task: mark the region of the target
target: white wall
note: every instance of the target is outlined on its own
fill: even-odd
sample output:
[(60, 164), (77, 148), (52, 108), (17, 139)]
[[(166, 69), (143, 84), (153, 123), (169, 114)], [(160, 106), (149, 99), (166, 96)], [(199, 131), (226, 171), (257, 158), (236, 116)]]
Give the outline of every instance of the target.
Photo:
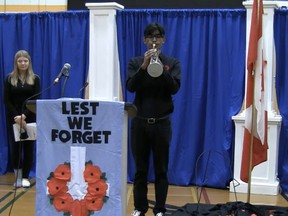
[(1, 5), (4, 5), (6, 2), (6, 5), (39, 5), (65, 5), (67, 4), (67, 0), (27, 0), (0, 0)]
[(67, 0), (0, 0), (0, 12), (32, 12), (51, 11), (62, 11), (67, 10)]

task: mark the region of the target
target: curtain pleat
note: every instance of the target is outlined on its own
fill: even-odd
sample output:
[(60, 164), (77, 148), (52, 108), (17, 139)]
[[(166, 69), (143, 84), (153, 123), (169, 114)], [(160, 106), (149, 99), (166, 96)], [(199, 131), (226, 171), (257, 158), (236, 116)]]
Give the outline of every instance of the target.
[[(160, 22), (166, 30), (166, 41), (161, 51), (168, 55), (176, 57), (180, 60), (182, 69), (182, 77), (181, 88), (174, 98), (175, 110), (172, 116), (173, 128), (173, 136), (170, 149), (169, 180), (170, 184), (185, 185), (196, 184), (217, 187), (226, 187), (233, 176), (234, 132), (232, 117), (240, 111), (244, 95), (245, 71), (246, 10), (165, 10), (161, 9), (143, 10), (130, 10), (118, 11), (117, 20), (119, 52), (122, 77), (122, 83), (125, 83), (128, 62), (131, 57), (141, 55), (146, 51), (146, 47), (143, 43), (143, 30), (149, 22)], [(133, 182), (135, 169), (132, 154), (129, 148), (128, 179)], [(123, 86), (125, 99), (128, 103), (133, 101), (133, 94), (127, 92)], [(154, 181), (153, 168), (151, 164), (149, 181)]]
[[(13, 14), (15, 13), (0, 14), (0, 73), (1, 91), (0, 100), (3, 102), (3, 86), (5, 77), (13, 70), (14, 58), (15, 53), (21, 49), (27, 50), (31, 55), (34, 72), (40, 76), (41, 80), (41, 84), (43, 92), (41, 97), (44, 99), (56, 99), (62, 97), (83, 97), (83, 92), (79, 94), (79, 89), (83, 86), (86, 81), (87, 77), (89, 61), (89, 11), (79, 11), (75, 12), (64, 12), (22, 13)], [(1, 104), (0, 135), (1, 139), (0, 146), (0, 174), (3, 174), (11, 169), (9, 154), (9, 148), (6, 128), (5, 109), (2, 102)], [(65, 63), (69, 63), (71, 66), (69, 80), (64, 90), (63, 80), (56, 85), (51, 86)]]
[[(174, 97), (175, 110), (172, 115), (173, 131), (173, 136), (170, 149), (169, 180), (171, 184), (182, 185), (203, 185), (215, 187), (226, 187), (233, 176), (234, 135), (235, 131), (232, 117), (240, 111), (244, 96), (245, 74), (246, 14), (246, 10), (218, 9), (212, 10), (196, 9), (125, 9), (117, 12), (116, 16), (121, 76), (124, 101), (132, 102), (134, 95), (126, 91), (125, 84), (128, 60), (133, 56), (142, 55), (147, 47), (143, 43), (143, 30), (149, 22), (160, 22), (166, 29), (166, 42), (162, 50), (165, 54), (173, 56), (180, 60), (182, 68), (182, 78), (181, 89)], [(65, 63), (71, 64), (70, 75), (65, 91), (65, 97), (83, 97), (83, 92), (78, 92), (86, 81), (89, 63), (89, 12), (85, 11), (53, 12), (36, 13), (0, 14), (0, 82), (4, 83), (5, 76), (13, 69), (13, 61), (15, 52), (20, 49), (25, 49), (31, 54), (34, 71), (40, 75), (43, 92), (42, 98), (53, 99), (61, 97), (63, 81), (46, 90), (50, 86)], [(288, 72), (286, 61), (288, 55), (287, 30), (287, 9), (275, 10), (274, 31), (276, 50), (276, 90), (279, 108), (283, 120), (281, 130), (279, 146), (279, 178), (283, 192), (288, 191), (288, 182), (287, 171), (288, 162), (286, 141), (288, 136), (287, 86)], [(7, 133), (5, 125), (5, 110), (2, 102), (0, 110), (1, 119), (0, 130), (0, 176), (11, 169)], [(133, 182), (135, 169), (130, 147), (130, 142), (128, 142), (128, 181)], [(154, 180), (152, 163), (148, 181)], [(0, 85), (1, 93), (4, 85)], [(3, 93), (0, 98), (3, 102)]]
[(288, 9), (280, 9), (275, 11), (274, 20), (274, 36), (275, 40), (276, 62), (276, 93), (278, 105), (279, 110), (282, 118), (282, 122), (279, 141), (279, 148), (278, 171), (278, 177), (280, 180), (280, 186), (283, 193), (288, 193), (288, 147), (287, 143), (288, 137), (288, 84), (288, 66), (287, 62), (288, 56), (288, 42), (287, 38), (288, 32)]

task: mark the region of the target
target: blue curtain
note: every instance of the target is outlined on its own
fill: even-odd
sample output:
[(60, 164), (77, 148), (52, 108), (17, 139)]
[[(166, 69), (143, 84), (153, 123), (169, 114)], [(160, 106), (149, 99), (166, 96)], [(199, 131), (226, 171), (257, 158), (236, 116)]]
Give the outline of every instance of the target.
[[(5, 125), (5, 111), (3, 103), (3, 87), (5, 76), (13, 70), (14, 56), (17, 50), (24, 49), (30, 53), (32, 60), (34, 71), (40, 76), (43, 93), (42, 98), (50, 99), (64, 97), (80, 97), (79, 89), (82, 87), (86, 80), (89, 62), (89, 11), (76, 11), (78, 12), (34, 13), (0, 14), (0, 41), (1, 45), (0, 54), (0, 74), (1, 90), (0, 99), (2, 102), (0, 112), (1, 117), (0, 121), (0, 175), (5, 173), (11, 166), (9, 163), (9, 153), (7, 133)], [(52, 86), (54, 80), (65, 63), (69, 63), (71, 66), (69, 79), (65, 90), (63, 79), (57, 85)]]
[(288, 43), (287, 39), (288, 31), (288, 9), (281, 9), (279, 10), (275, 10), (274, 23), (274, 36), (275, 40), (276, 60), (276, 92), (278, 103), (279, 110), (282, 117), (282, 123), (281, 127), (279, 145), (278, 176), (280, 180), (280, 186), (283, 192), (286, 193), (288, 192), (288, 147), (287, 143), (288, 137), (288, 87), (288, 66), (287, 62), (288, 56)]
[[(174, 98), (175, 110), (172, 116), (173, 130), (169, 168), (169, 180), (171, 184), (182, 185), (203, 185), (215, 187), (226, 187), (229, 181), (233, 178), (234, 128), (232, 117), (240, 111), (244, 96), (245, 70), (246, 17), (246, 10), (165, 10), (161, 9), (137, 10), (118, 10), (117, 19), (119, 52), (122, 83), (125, 83), (127, 65), (130, 58), (137, 55), (141, 55), (147, 50), (143, 42), (143, 30), (149, 22), (161, 22), (166, 30), (166, 42), (162, 50), (165, 54), (173, 56), (180, 60), (182, 68), (182, 78), (181, 89)], [(129, 181), (133, 181), (135, 169), (131, 152), (129, 150), (128, 167), (128, 175)], [(134, 95), (127, 92), (123, 85), (125, 101), (132, 102)], [(153, 181), (153, 174), (151, 170), (149, 180)]]
[[(167, 41), (163, 49), (164, 53), (178, 58), (182, 65), (182, 85), (179, 93), (174, 97), (175, 109), (172, 117), (173, 125), (173, 133), (169, 169), (169, 179), (171, 184), (184, 185), (196, 184), (217, 187), (226, 187), (232, 177), (234, 145), (234, 125), (231, 117), (239, 112), (244, 97), (246, 10), (142, 10), (123, 10), (117, 12), (118, 39), (122, 83), (125, 102), (132, 102), (133, 94), (128, 93), (125, 88), (126, 72), (127, 63), (131, 57), (142, 54), (146, 48), (143, 43), (143, 29), (148, 23), (157, 21), (163, 24), (166, 30)], [(43, 90), (50, 86), (65, 63), (71, 63), (70, 77), (66, 87), (65, 97), (81, 97), (79, 90), (86, 81), (89, 62), (89, 11), (72, 11), (71, 12), (45, 13), (0, 14), (0, 82), (4, 83), (4, 78), (13, 69), (13, 60), (15, 52), (20, 49), (26, 49), (31, 55), (35, 72), (40, 75)], [(287, 34), (287, 10), (275, 10), (275, 38), (277, 61), (276, 89), (279, 108), (283, 119), (279, 147), (279, 173), (280, 183), (284, 193), (288, 191), (288, 165), (286, 140), (288, 136), (287, 88), (284, 84), (288, 81), (286, 60), (288, 55)], [(0, 103), (0, 175), (4, 174), (9, 168), (8, 146), (3, 103)], [(61, 97), (63, 81), (43, 92), (42, 97), (50, 99)], [(134, 174), (134, 168), (130, 148), (128, 158), (129, 173), (128, 180), (133, 182)], [(151, 171), (149, 180), (153, 181), (153, 172)], [(3, 94), (0, 94), (0, 100), (3, 101)], [(2, 93), (4, 85), (0, 85)]]

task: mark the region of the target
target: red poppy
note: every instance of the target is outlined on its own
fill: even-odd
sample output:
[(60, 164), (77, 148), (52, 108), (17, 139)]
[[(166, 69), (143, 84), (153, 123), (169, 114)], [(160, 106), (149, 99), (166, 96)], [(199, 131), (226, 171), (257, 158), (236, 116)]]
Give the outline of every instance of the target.
[(86, 164), (84, 172), (84, 178), (86, 182), (90, 183), (94, 183), (99, 180), (100, 180), (100, 179), (102, 175), (102, 173), (99, 167), (97, 166), (93, 166), (93, 165), (89, 163), (87, 164)]
[(54, 206), (57, 211), (69, 212), (71, 208), (73, 201), (73, 200), (70, 194), (66, 193), (62, 193), (56, 196), (54, 196), (53, 204)]
[(73, 216), (87, 216), (88, 214), (88, 209), (87, 209), (85, 200), (74, 200), (73, 205), (72, 204), (70, 214)]
[(54, 173), (54, 177), (58, 179), (63, 180), (69, 181), (71, 177), (71, 175), (70, 166), (67, 164), (61, 164), (55, 169)]
[(62, 180), (57, 179), (53, 177), (53, 178), (50, 179), (47, 184), (48, 188), (48, 190), (49, 194), (53, 196), (58, 193), (62, 193), (67, 191), (68, 187), (67, 186), (67, 182)]
[(88, 210), (93, 211), (98, 211), (102, 209), (104, 202), (103, 203), (103, 198), (96, 197), (91, 195), (92, 194), (87, 194), (85, 197), (87, 208)]
[(165, 71), (169, 71), (170, 69), (169, 65), (165, 65), (164, 68)]
[(108, 188), (108, 186), (105, 181), (101, 180), (96, 181), (98, 182), (88, 184), (88, 188), (87, 189), (88, 193), (92, 195), (92, 196), (101, 197), (105, 196), (106, 194), (106, 192)]
[(70, 193), (68, 193), (68, 188), (67, 183), (71, 178), (71, 172), (69, 164), (62, 164), (57, 167), (54, 172), (51, 173), (48, 179), (47, 185), (49, 194), (52, 198), (53, 204), (57, 211), (62, 211), (71, 215), (76, 216), (86, 216), (89, 214), (89, 210), (92, 211), (97, 211), (101, 210), (106, 199), (106, 192), (108, 188), (106, 181), (105, 173), (103, 173), (98, 166), (93, 166), (92, 162), (87, 162), (85, 167), (84, 176), (85, 181), (88, 183), (87, 192), (86, 196), (81, 200), (73, 200), (73, 199)]

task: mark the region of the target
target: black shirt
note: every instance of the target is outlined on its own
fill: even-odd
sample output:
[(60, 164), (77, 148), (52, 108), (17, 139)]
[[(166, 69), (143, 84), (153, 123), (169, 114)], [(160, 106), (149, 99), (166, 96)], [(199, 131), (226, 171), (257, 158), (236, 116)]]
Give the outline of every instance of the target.
[[(35, 114), (28, 110), (25, 106), (24, 102), (30, 97), (40, 92), (40, 80), (39, 76), (35, 75), (34, 85), (30, 85), (26, 83), (22, 84), (20, 80), (18, 80), (17, 86), (13, 86), (11, 83), (11, 79), (9, 74), (5, 79), (4, 94), (4, 103), (5, 103), (8, 120), (10, 122), (14, 122), (14, 117), (22, 114), (22, 110), (24, 114), (25, 114), (27, 123), (31, 122), (35, 122), (36, 120)], [(39, 98), (39, 94), (38, 96), (30, 99), (33, 100)]]
[(128, 65), (128, 75), (126, 83), (127, 89), (131, 92), (135, 92), (135, 96), (134, 103), (137, 108), (137, 116), (148, 118), (157, 118), (166, 116), (173, 112), (174, 108), (172, 99), (172, 95), (178, 92), (180, 85), (181, 74), (180, 63), (177, 59), (170, 57), (166, 56), (161, 53), (159, 56), (164, 68), (163, 73), (158, 77), (152, 77), (148, 74), (147, 70), (142, 70), (141, 67), (144, 57), (142, 56), (136, 57), (131, 59)]

